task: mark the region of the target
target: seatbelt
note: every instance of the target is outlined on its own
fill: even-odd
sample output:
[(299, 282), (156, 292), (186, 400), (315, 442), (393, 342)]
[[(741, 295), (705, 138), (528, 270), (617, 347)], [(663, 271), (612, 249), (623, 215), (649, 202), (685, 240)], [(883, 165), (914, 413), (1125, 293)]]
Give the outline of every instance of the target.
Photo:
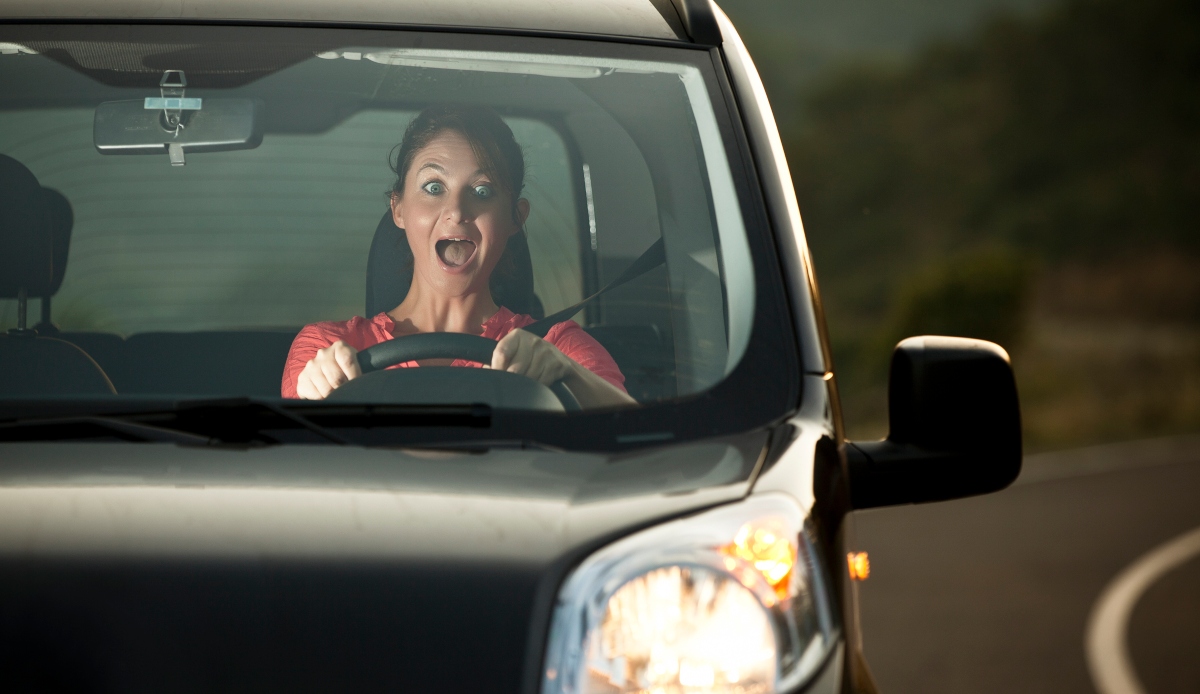
[(666, 262), (665, 250), (662, 238), (659, 238), (616, 278), (598, 291), (574, 305), (550, 315), (522, 328), (524, 330), (544, 338), (551, 327), (572, 317), (586, 305), (602, 295), (635, 279)]

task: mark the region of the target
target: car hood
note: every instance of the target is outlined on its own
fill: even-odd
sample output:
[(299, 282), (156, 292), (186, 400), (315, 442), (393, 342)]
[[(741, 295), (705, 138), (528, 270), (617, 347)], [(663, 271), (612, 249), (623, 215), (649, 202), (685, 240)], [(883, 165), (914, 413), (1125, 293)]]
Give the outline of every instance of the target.
[(668, 447), (620, 455), (502, 449), (483, 452), (440, 450), (392, 450), (319, 446), (283, 446), (245, 450), (148, 444), (6, 444), (0, 450), (0, 555), (64, 556), (105, 552), (116, 556), (403, 557), (544, 561), (574, 547), (661, 518), (744, 496), (765, 442), (765, 433)]
[(557, 587), (570, 568), (594, 548), (641, 526), (744, 496), (763, 457), (767, 435), (757, 434), (616, 455), (498, 449), (484, 453), (290, 446), (245, 450), (190, 448), (151, 444), (6, 444), (0, 447), (0, 637), (0, 665), (27, 688), (132, 691), (194, 690), (519, 691), (533, 687)]

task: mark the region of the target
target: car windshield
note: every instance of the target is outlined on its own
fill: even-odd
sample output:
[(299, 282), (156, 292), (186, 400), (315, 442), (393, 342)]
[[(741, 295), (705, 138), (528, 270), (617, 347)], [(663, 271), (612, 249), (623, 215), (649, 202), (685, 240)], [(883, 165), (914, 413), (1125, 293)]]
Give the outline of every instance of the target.
[[(142, 401), (244, 397), (285, 406), (322, 398), (325, 405), (482, 403), (496, 410), (573, 416), (649, 409), (710, 393), (735, 373), (762, 334), (754, 326), (784, 321), (761, 289), (778, 279), (751, 247), (758, 215), (710, 51), (596, 42), (431, 33), (240, 27), (13, 26), (0, 40), (0, 175), (4, 176), (0, 309), (4, 377), (0, 400)], [(554, 350), (513, 339), (501, 370), (478, 368), (497, 342), (524, 325)], [(483, 354), (463, 334), (492, 341)]]

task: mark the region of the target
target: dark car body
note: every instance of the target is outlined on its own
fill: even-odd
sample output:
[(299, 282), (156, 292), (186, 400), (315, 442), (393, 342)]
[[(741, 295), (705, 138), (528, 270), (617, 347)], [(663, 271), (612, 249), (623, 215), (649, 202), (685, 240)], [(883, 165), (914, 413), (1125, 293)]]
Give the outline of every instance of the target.
[[(52, 442), (21, 434), (0, 445), (0, 672), (21, 691), (351, 691), (542, 692), (547, 644), (560, 587), (587, 556), (623, 537), (707, 510), (775, 494), (804, 513), (829, 581), (838, 641), (792, 691), (875, 691), (863, 654), (847, 554), (857, 551), (848, 515), (856, 507), (939, 499), (997, 489), (1014, 479), (1021, 459), (1015, 397), (1005, 355), (977, 344), (928, 343), (901, 350), (893, 374), (893, 436), (858, 448), (845, 440), (812, 263), (779, 136), (758, 74), (729, 21), (713, 6), (697, 0), (614, 0), (594, 3), (508, 2), (280, 2), (273, 0), (105, 3), (65, 0), (4, 3), (0, 22), (16, 31), (21, 25), (266, 26), (402, 29), (689, 48), (711, 61), (741, 160), (734, 163), (742, 193), (759, 201), (761, 235), (750, 242), (761, 267), (774, 268), (763, 280), (788, 322), (784, 340), (757, 351), (754, 378), (771, 380), (774, 389), (751, 394), (730, 383), (677, 406), (598, 419), (582, 451), (555, 449), (575, 432), (555, 432), (541, 421), (503, 441), (477, 439), (407, 446), (330, 447), (301, 442), (263, 447), (182, 445), (165, 434), (160, 443)], [(110, 427), (43, 405), (7, 403), (2, 407), (6, 424), (16, 427), (35, 412), (53, 427)], [(729, 409), (725, 430), (709, 434), (691, 408), (740, 400), (745, 406)], [(368, 412), (345, 437), (375, 444)], [(968, 393), (973, 378), (993, 379)], [(337, 428), (314, 410), (310, 420)]]

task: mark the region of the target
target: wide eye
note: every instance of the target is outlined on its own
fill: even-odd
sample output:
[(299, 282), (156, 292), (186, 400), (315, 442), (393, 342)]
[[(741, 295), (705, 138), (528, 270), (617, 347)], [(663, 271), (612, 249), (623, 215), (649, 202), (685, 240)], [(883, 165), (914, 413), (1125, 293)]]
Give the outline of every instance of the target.
[(430, 181), (422, 186), (422, 189), (426, 192), (433, 195), (441, 195), (445, 190), (444, 186), (441, 182), (434, 180), (436, 181)]
[(474, 187), (474, 192), (479, 198), (484, 199), (490, 198), (493, 194), (493, 190), (491, 186), (487, 185), (478, 185)]

